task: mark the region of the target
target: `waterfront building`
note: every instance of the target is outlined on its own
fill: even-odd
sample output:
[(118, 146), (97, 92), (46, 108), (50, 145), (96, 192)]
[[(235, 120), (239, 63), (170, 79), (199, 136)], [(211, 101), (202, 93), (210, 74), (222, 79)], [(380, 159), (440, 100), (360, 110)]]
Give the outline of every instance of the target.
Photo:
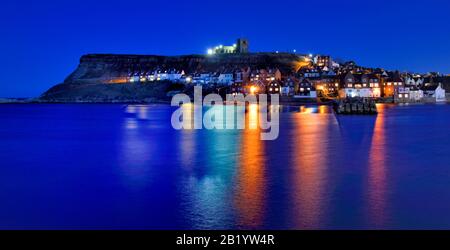
[(267, 93), (270, 94), (280, 94), (281, 90), (281, 83), (278, 81), (274, 81), (270, 83), (267, 88)]
[(141, 73), (140, 71), (139, 78), (139, 82), (143, 82), (142, 83), (147, 81), (147, 72), (143, 71)]
[(140, 73), (138, 72), (131, 72), (128, 74), (127, 81), (131, 83), (138, 82), (140, 81)]
[(422, 100), (424, 96), (424, 95), (423, 91), (416, 86), (410, 86), (409, 89), (409, 97), (410, 101), (414, 102), (418, 102)]
[(379, 83), (379, 79), (375, 75), (371, 74), (354, 74), (349, 72), (342, 77), (341, 75), (340, 84), (341, 88), (339, 91), (339, 95), (341, 98), (352, 97), (375, 98), (380, 98), (381, 94)]
[(315, 84), (314, 84), (317, 91), (321, 93), (324, 97), (336, 97), (338, 93), (339, 87), (339, 80), (340, 79), (335, 76), (323, 75), (323, 76), (316, 80), (315, 79)]
[(399, 88), (404, 87), (405, 85), (403, 80), (398, 73), (399, 72), (397, 72), (392, 74), (384, 81), (383, 88), (383, 96), (386, 97), (392, 97), (397, 93), (398, 93)]
[(444, 88), (443, 88), (441, 83), (437, 84), (430, 84), (426, 85), (421, 88), (423, 91), (425, 99), (426, 98), (431, 101), (436, 102), (445, 102), (446, 100), (446, 93)]
[(220, 73), (218, 77), (217, 78), (217, 83), (225, 85), (230, 85), (232, 84), (234, 79), (234, 75), (233, 72), (229, 71), (225, 71), (225, 72)]
[(292, 86), (284, 85), (286, 86), (282, 86), (280, 90), (280, 94), (283, 96), (290, 96), (294, 94), (294, 87)]
[(174, 69), (170, 70), (167, 74), (167, 80), (171, 81), (176, 82), (180, 81), (182, 76), (185, 74), (184, 70), (181, 70)]
[(369, 96), (365, 96), (363, 97), (368, 97), (377, 98), (381, 97), (380, 79), (374, 74), (365, 74), (361, 76), (362, 89), (363, 88), (369, 88)]
[(394, 95), (394, 102), (399, 103), (406, 103), (411, 101), (410, 92), (410, 88), (408, 87), (399, 87), (395, 94)]
[(304, 78), (300, 81), (297, 92), (296, 90), (296, 94), (295, 97), (306, 98), (315, 98), (317, 97), (317, 93), (315, 88), (312, 82), (306, 78)]
[(212, 80), (212, 75), (211, 73), (207, 73), (203, 72), (204, 73), (196, 73), (192, 75), (192, 83), (199, 85), (203, 85), (210, 84)]
[(297, 79), (293, 77), (288, 77), (284, 82), (281, 87), (280, 94), (284, 96), (291, 96), (295, 94), (296, 84), (298, 88), (298, 84), (296, 82)]

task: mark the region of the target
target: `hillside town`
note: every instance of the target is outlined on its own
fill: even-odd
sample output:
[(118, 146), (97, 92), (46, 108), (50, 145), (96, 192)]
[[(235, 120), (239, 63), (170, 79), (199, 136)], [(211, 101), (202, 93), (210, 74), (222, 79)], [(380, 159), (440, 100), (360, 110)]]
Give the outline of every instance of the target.
[[(299, 65), (294, 65), (290, 71), (261, 66), (257, 68), (247, 67), (238, 68), (232, 67), (219, 69), (211, 71), (201, 70), (190, 72), (182, 68), (165, 68), (163, 64), (153, 69), (137, 70), (129, 69), (125, 81), (131, 83), (140, 83), (144, 84), (159, 81), (168, 81), (188, 85), (201, 85), (207, 87), (214, 87), (228, 94), (256, 94), (261, 93), (276, 94), (293, 99), (313, 99), (326, 100), (351, 97), (372, 98), (379, 102), (409, 103), (414, 102), (444, 102), (448, 100), (450, 91), (450, 76), (441, 74), (437, 72), (421, 73), (391, 71), (380, 68), (361, 67), (353, 61), (337, 62), (329, 55), (310, 55), (301, 55), (304, 61)], [(249, 53), (247, 39), (238, 39), (236, 43), (230, 46), (219, 45), (207, 50), (207, 56), (212, 57), (227, 54)]]

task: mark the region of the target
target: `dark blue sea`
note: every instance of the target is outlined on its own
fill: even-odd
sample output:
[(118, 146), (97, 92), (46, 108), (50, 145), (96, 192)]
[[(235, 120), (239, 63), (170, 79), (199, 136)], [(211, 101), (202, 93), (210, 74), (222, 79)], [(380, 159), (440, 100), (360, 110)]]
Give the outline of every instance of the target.
[[(272, 141), (261, 141), (259, 129), (231, 130), (173, 130), (170, 121), (174, 108), (166, 105), (48, 104), (6, 104), (0, 106), (0, 229), (450, 229), (450, 105), (380, 105), (378, 116), (337, 116), (327, 107), (281, 107), (279, 139)], [(256, 114), (246, 113), (250, 119)]]

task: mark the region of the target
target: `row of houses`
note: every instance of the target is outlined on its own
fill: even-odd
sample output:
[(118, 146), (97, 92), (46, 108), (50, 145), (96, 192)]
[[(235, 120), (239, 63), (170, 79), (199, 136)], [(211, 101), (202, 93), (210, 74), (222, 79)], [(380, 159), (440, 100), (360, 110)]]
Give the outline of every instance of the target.
[(303, 78), (301, 79), (299, 92), (303, 92), (305, 85), (316, 92), (312, 92), (311, 97), (318, 93), (326, 97), (338, 97), (342, 98), (351, 97), (378, 98), (391, 98), (396, 102), (417, 102), (426, 99), (433, 101), (446, 101), (446, 92), (450, 92), (450, 77), (443, 76), (436, 73), (431, 73), (423, 76), (418, 74), (402, 73), (395, 71), (390, 72), (380, 69), (373, 69), (356, 66), (352, 61), (339, 67), (330, 69), (326, 66), (321, 67), (317, 65), (300, 69), (296, 76)]
[(252, 70), (249, 68), (242, 70), (225, 70), (217, 72), (209, 72), (205, 71), (186, 74), (184, 70), (178, 70), (174, 69), (168, 70), (160, 70), (140, 71), (128, 72), (126, 79), (126, 82), (140, 82), (167, 81), (183, 83), (189, 83), (203, 85), (213, 84), (226, 85), (230, 86), (232, 84), (237, 82), (246, 83), (251, 82), (258, 85), (264, 85), (274, 81), (280, 81), (282, 76), (280, 71), (277, 69), (262, 69)]
[(282, 72), (276, 68), (269, 68), (253, 69), (249, 67), (241, 69), (226, 69), (215, 71), (186, 72), (180, 69), (164, 69), (129, 71), (126, 78), (126, 82), (141, 82), (168, 81), (187, 84), (204, 85), (221, 85), (227, 87), (230, 93), (275, 93), (302, 98), (314, 98), (318, 97), (337, 98), (355, 97), (372, 98), (389, 98), (397, 102), (409, 102), (422, 101), (425, 97), (441, 101), (445, 100), (445, 93), (450, 91), (450, 78), (436, 73), (432, 73), (425, 75), (404, 73), (362, 67), (351, 61), (340, 64), (336, 63), (328, 56), (316, 56), (310, 60), (310, 64), (301, 68), (296, 72)]

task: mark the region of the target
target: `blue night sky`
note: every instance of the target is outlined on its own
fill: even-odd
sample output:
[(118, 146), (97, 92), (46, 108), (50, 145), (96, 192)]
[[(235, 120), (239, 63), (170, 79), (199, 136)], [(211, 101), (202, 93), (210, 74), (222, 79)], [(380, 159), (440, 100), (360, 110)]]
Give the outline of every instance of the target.
[(296, 49), (300, 53), (320, 53), (347, 60), (354, 60), (360, 65), (421, 72), (436, 71), (450, 74), (450, 2), (444, 0), (410, 1), (349, 1), (304, 1), (300, 0), (256, 1), (230, 0), (226, 1), (174, 0), (121, 1), (111, 0), (79, 0), (55, 1), (7, 0), (0, 3), (1, 58), (0, 67), (2, 77), (0, 84), (0, 97), (36, 97), (53, 85), (62, 81), (77, 65), (80, 56), (87, 53), (121, 53), (170, 55), (204, 53), (207, 47), (219, 44), (231, 44), (239, 37), (249, 38), (251, 51), (286, 51)]

